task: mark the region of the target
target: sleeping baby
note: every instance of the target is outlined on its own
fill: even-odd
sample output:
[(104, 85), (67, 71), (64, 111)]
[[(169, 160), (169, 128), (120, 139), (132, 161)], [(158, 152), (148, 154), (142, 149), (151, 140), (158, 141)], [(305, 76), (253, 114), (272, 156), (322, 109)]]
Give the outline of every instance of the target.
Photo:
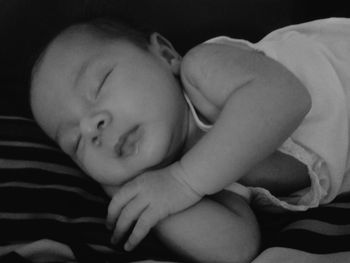
[(156, 32), (146, 33), (121, 22), (104, 19), (97, 19), (72, 25), (60, 32), (41, 53), (32, 70), (30, 101), (34, 117), (43, 130), (90, 176), (101, 184), (112, 197), (108, 211), (107, 225), (113, 230), (112, 243), (117, 243), (132, 229), (123, 248), (131, 251), (152, 229), (167, 245), (187, 258), (202, 262), (249, 262), (258, 254), (260, 245), (259, 227), (250, 205), (271, 211), (304, 210), (332, 201), (336, 195), (349, 189), (348, 164), (349, 133), (348, 129), (349, 111), (347, 105), (349, 94), (347, 88), (350, 79), (346, 73), (350, 67), (350, 50), (348, 46), (350, 35), (350, 19), (326, 19), (288, 27), (272, 32), (256, 44), (243, 40), (221, 37), (209, 40), (195, 47), (181, 57), (168, 40)]

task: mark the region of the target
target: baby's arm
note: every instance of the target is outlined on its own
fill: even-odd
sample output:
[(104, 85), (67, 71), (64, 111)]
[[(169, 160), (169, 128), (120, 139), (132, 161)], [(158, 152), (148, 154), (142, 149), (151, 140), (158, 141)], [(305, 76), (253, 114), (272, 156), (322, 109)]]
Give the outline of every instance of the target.
[(240, 197), (231, 193), (226, 192), (218, 194), (214, 199), (218, 202), (205, 198), (192, 207), (166, 218), (155, 227), (156, 232), (163, 242), (176, 252), (188, 259), (198, 262), (250, 262), (258, 253), (260, 241), (258, 226), (254, 216), (247, 203)]
[[(260, 234), (259, 227), (254, 214), (246, 201), (236, 194), (224, 190), (215, 195), (210, 198), (204, 198), (194, 206), (165, 218), (155, 226), (154, 231), (164, 244), (181, 257), (196, 262), (249, 262), (256, 256), (259, 251), (260, 243)], [(120, 188), (110, 187), (104, 187), (108, 195), (113, 196)]]
[(247, 47), (222, 45), (218, 44), (204, 44), (195, 48), (184, 57), (182, 68), (182, 79), (186, 90), (198, 110), (211, 121), (215, 123), (212, 129), (192, 148), (184, 155), (180, 161), (183, 176), (186, 181), (193, 189), (202, 194), (211, 194), (216, 192), (247, 174), (253, 167), (273, 153), (290, 135), (298, 126), (310, 108), (310, 97), (305, 88), (295, 76), (282, 65), (261, 53)]

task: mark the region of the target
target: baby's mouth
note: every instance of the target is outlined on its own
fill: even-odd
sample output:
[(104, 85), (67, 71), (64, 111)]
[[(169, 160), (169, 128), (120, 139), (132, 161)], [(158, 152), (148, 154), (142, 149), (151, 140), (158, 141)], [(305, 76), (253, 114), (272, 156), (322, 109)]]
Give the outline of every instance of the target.
[(118, 141), (116, 145), (114, 146), (114, 150), (118, 158), (125, 158), (138, 153), (139, 147), (139, 143), (141, 136), (142, 133), (139, 125), (136, 125), (136, 126), (132, 128), (121, 136)]

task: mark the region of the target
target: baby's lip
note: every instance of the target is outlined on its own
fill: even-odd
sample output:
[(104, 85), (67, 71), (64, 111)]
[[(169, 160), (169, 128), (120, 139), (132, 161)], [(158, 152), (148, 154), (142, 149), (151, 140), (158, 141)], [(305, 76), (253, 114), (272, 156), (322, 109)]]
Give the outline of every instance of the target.
[(141, 130), (139, 125), (136, 125), (126, 132), (121, 136), (120, 137), (118, 141), (114, 147), (114, 150), (117, 156), (120, 157), (124, 158), (132, 155), (138, 152), (139, 143), (138, 143), (141, 137)]

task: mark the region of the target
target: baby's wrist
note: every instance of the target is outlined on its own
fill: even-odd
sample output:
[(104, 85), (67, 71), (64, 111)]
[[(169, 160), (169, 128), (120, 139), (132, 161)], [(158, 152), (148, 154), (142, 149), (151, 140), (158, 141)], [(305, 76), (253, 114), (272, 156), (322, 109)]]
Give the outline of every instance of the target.
[(191, 183), (190, 182), (188, 173), (187, 173), (179, 160), (171, 165), (171, 173), (175, 179), (176, 179), (184, 185), (194, 194), (200, 198), (201, 198), (206, 194), (204, 193), (203, 193), (198, 189)]

